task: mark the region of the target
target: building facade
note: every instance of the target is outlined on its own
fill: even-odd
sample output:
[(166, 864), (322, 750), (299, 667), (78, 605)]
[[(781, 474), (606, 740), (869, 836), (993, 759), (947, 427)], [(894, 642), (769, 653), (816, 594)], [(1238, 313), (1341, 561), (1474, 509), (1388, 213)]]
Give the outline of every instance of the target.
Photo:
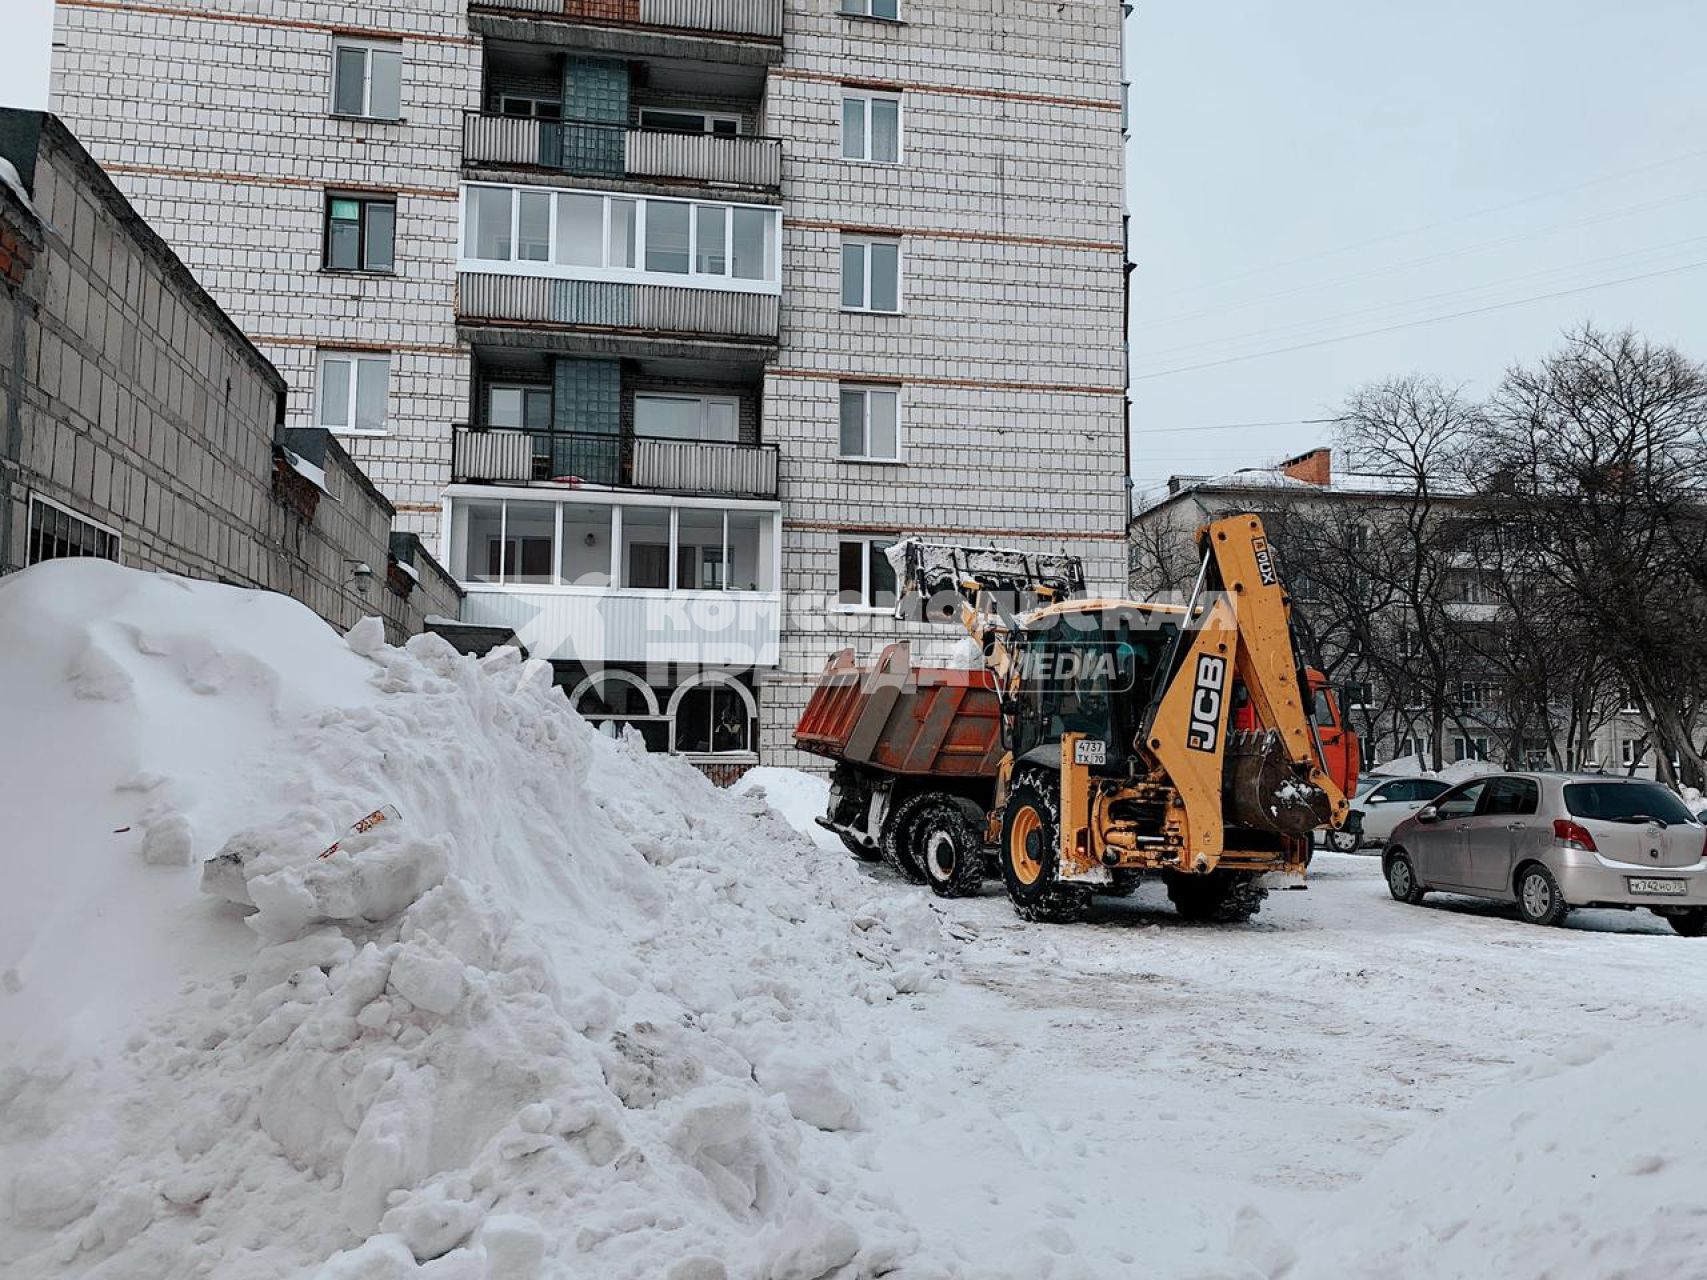
[(281, 430), (287, 384), (147, 225), (60, 120), (43, 113), (0, 109), (0, 155), (17, 181), (0, 184), (0, 574), (63, 556), (98, 556), (129, 565), (289, 593), (341, 629), (372, 613), (382, 616), (394, 643), (421, 631), (429, 616), (457, 613), (460, 590), (414, 535), (392, 529), (393, 509), (335, 440), (320, 430)]
[(791, 728), (817, 672), (837, 648), (875, 649), (909, 634), (922, 650), (947, 649), (954, 636), (895, 622), (885, 546), (901, 535), (1082, 554), (1093, 585), (1112, 589), (1124, 576), (1126, 510), (1121, 7), (1115, 0), (1022, 0), (1000, 16), (969, 0), (399, 0), (360, 7), (306, 0), (276, 18), (238, 0), (59, 0), (55, 104), (292, 385), (291, 425), (333, 431), (466, 589), (463, 621), (514, 629), (587, 715), (718, 767), (809, 762), (791, 750)]

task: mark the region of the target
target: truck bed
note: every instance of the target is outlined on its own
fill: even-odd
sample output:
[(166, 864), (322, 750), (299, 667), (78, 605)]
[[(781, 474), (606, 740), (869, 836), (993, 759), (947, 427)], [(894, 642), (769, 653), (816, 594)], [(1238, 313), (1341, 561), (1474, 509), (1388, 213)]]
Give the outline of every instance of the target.
[(904, 641), (887, 646), (869, 669), (857, 665), (852, 649), (843, 649), (828, 662), (797, 724), (794, 741), (799, 749), (835, 760), (859, 764), (897, 775), (929, 775), (966, 778), (994, 776), (1002, 754), (999, 703), (992, 676), (987, 671), (910, 665), (910, 646)]

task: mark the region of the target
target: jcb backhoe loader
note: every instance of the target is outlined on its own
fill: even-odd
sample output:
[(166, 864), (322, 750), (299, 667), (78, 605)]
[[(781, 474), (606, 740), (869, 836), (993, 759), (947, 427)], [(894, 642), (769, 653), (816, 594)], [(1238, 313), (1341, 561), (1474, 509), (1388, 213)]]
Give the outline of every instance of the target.
[[(1201, 569), (1186, 605), (1086, 598), (1078, 559), (905, 541), (891, 548), (905, 610), (934, 621), (957, 617), (980, 644), (999, 709), (999, 752), (985, 794), (970, 785), (963, 769), (933, 802), (935, 762), (908, 774), (906, 761), (947, 759), (934, 744), (971, 740), (961, 707), (981, 705), (962, 694), (943, 697), (941, 671), (908, 686), (892, 677), (896, 656), (888, 651), (868, 680), (889, 696), (850, 698), (862, 674), (845, 653), (832, 662), (796, 730), (799, 745), (840, 760), (827, 823), (853, 847), (880, 848), (942, 893), (967, 892), (982, 869), (967, 870), (970, 837), (994, 850), (1009, 896), (1025, 919), (1068, 920), (1081, 915), (1092, 893), (1160, 874), (1177, 909), (1192, 919), (1246, 919), (1261, 905), (1265, 872), (1304, 872), (1313, 831), (1342, 825), (1357, 768), (1356, 738), (1342, 726), (1324, 676), (1303, 664), (1290, 622), (1290, 608), (1259, 518), (1238, 515), (1200, 529)], [(885, 742), (917, 740), (922, 731), (937, 755), (884, 750)]]

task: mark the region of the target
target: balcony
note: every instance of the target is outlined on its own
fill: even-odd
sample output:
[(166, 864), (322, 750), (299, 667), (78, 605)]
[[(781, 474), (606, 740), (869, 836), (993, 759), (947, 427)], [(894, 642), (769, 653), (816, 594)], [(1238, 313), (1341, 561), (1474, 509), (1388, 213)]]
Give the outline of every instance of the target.
[(641, 26), (667, 30), (725, 36), (744, 36), (778, 40), (783, 30), (783, 0), (471, 0), (471, 9), (507, 11), (597, 25)]
[(444, 560), (466, 591), (461, 618), (464, 623), (512, 628), (534, 657), (580, 661), (760, 667), (778, 664), (781, 613), (778, 512), (775, 504), (675, 498), (608, 492), (452, 488), (444, 527)]
[(779, 299), (777, 295), (729, 292), (668, 286), (557, 279), (463, 272), (458, 275), (456, 310), (459, 321), (493, 324), (545, 325), (631, 331), (660, 337), (703, 338), (777, 343), (779, 334)]
[(777, 496), (777, 451), (776, 446), (460, 425), (452, 427), (452, 482), (519, 484), (552, 480), (668, 493), (773, 498)]
[(662, 130), (592, 122), (559, 122), (470, 111), (464, 115), (463, 161), (466, 166), (496, 169), (533, 169), (581, 175), (656, 179), (738, 187), (774, 192), (780, 189), (781, 143), (775, 138)]

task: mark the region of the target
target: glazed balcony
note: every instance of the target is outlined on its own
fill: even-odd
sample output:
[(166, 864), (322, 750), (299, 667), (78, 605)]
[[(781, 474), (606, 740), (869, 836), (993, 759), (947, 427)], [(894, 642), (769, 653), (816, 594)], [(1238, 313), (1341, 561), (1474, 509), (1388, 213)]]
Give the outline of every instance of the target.
[(470, 111), (464, 115), (463, 160), (466, 167), (500, 170), (540, 170), (586, 176), (615, 176), (738, 187), (775, 192), (780, 189), (781, 143), (775, 138), (678, 131), (591, 122), (561, 122)]

